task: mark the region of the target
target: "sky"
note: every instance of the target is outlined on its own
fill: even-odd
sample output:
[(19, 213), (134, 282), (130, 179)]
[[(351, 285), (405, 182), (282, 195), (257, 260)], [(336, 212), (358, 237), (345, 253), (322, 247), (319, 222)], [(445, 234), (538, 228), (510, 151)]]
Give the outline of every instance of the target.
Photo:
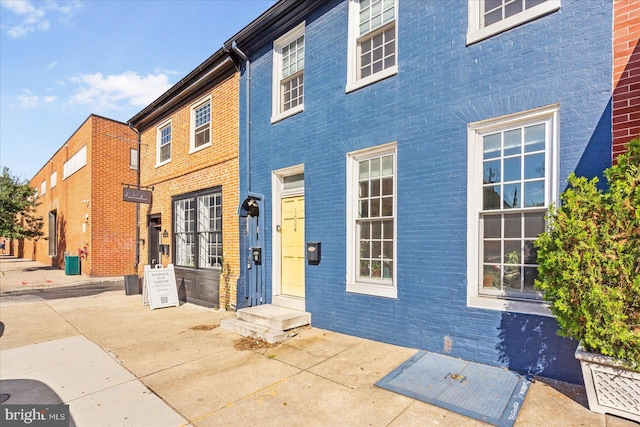
[(223, 43), (273, 5), (275, 0), (44, 0), (0, 0), (0, 166), (9, 168), (12, 175), (24, 181), (30, 180), (92, 113), (125, 123), (222, 47)]

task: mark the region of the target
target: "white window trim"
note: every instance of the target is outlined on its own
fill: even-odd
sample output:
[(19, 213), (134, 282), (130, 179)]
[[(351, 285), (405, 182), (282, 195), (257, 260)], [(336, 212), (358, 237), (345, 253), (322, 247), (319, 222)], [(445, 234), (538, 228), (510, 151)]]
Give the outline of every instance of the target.
[(65, 180), (81, 169), (86, 166), (87, 158), (87, 146), (85, 145), (71, 156), (63, 165), (63, 181)]
[[(156, 163), (155, 167), (159, 167), (166, 164), (171, 162), (172, 157), (173, 145), (173, 134), (172, 119), (168, 119), (163, 122), (156, 127)], [(161, 130), (170, 124), (171, 127), (171, 154), (168, 160), (160, 161), (161, 151)]]
[(488, 133), (510, 127), (522, 126), (543, 121), (548, 123), (547, 133), (550, 143), (548, 148), (549, 152), (545, 157), (545, 170), (549, 171), (546, 199), (545, 203), (558, 203), (559, 197), (559, 118), (560, 104), (555, 104), (519, 113), (468, 124), (467, 209), (467, 306), (472, 307), (553, 317), (547, 305), (544, 301), (528, 301), (481, 295), (479, 293), (479, 277), (480, 249), (478, 214), (482, 201), (482, 181), (477, 178), (482, 176), (479, 151), (482, 135)]
[[(213, 106), (211, 102), (212, 98), (211, 95), (208, 95), (191, 105), (190, 112), (190, 145), (189, 154), (192, 154), (208, 147), (212, 146), (213, 131), (212, 133), (213, 111)], [(199, 147), (195, 147), (195, 110), (207, 102), (210, 102), (210, 107), (209, 138), (209, 142)]]
[(50, 177), (50, 189), (54, 188), (57, 184), (57, 171), (53, 171)]
[(505, 19), (480, 29), (481, 21), (480, 17), (482, 9), (483, 1), (477, 0), (468, 0), (468, 31), (465, 44), (469, 45), (515, 27), (549, 13), (559, 10), (561, 6), (561, 0), (549, 0), (545, 2)]
[[(305, 34), (306, 21), (304, 21), (284, 35), (273, 42), (273, 70), (272, 74), (273, 78), (272, 85), (272, 112), (271, 123), (273, 124), (283, 119), (299, 113), (304, 110), (304, 101), (300, 104), (288, 110), (281, 112), (281, 101), (282, 59), (282, 48), (301, 36)], [(306, 36), (305, 38), (305, 69), (306, 67)]]
[[(398, 268), (397, 251), (398, 242), (397, 235), (397, 224), (398, 220), (397, 207), (397, 179), (398, 175), (397, 166), (397, 141), (374, 147), (347, 153), (347, 172), (346, 211), (347, 230), (346, 243), (347, 264), (346, 287), (347, 292), (397, 299), (397, 272)], [(354, 225), (358, 215), (357, 193), (358, 171), (357, 165), (360, 160), (390, 153), (394, 153), (394, 203), (393, 207), (394, 217), (394, 251), (393, 255), (394, 263), (392, 282), (392, 286), (365, 282), (357, 282), (357, 272), (358, 248), (356, 230)]]
[(376, 73), (361, 79), (357, 79), (357, 48), (359, 13), (358, 0), (349, 0), (349, 6), (347, 60), (347, 82), (345, 92), (348, 93), (369, 85), (397, 74), (399, 67), (398, 37), (399, 1), (395, 0), (395, 21), (396, 61), (395, 65)]

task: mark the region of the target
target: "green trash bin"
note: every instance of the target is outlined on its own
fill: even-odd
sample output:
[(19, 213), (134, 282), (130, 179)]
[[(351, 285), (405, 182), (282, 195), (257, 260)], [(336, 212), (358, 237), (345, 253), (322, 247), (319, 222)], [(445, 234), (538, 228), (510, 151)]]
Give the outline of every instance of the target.
[(65, 275), (81, 275), (80, 268), (80, 257), (78, 256), (65, 255)]

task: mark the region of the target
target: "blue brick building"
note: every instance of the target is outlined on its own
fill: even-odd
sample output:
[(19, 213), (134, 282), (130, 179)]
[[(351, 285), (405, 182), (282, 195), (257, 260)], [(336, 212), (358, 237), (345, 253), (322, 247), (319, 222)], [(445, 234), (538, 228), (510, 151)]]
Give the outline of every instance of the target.
[(269, 303), (311, 312), (313, 326), (573, 382), (583, 381), (573, 354), (577, 343), (556, 336), (557, 325), (533, 287), (536, 274), (534, 239), (544, 228), (545, 207), (557, 200), (571, 171), (588, 176), (600, 175), (611, 163), (611, 1), (532, 0), (510, 3), (505, 2), (402, 0), (361, 0), (299, 1), (281, 0), (224, 44), (238, 62), (241, 71), (240, 112), (241, 254), (246, 254), (238, 287), (238, 308)]

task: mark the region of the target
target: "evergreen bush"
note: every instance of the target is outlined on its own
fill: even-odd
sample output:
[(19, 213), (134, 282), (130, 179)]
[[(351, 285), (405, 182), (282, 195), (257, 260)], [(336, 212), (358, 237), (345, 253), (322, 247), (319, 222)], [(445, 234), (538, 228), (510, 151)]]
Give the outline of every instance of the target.
[(561, 207), (551, 206), (548, 231), (540, 236), (535, 243), (539, 266), (539, 276), (535, 287), (542, 291), (560, 327), (559, 334), (580, 340), (588, 351), (620, 359), (636, 370), (640, 370), (640, 137), (630, 142), (627, 152), (618, 158), (618, 163), (604, 172), (609, 185), (605, 192), (597, 188), (598, 178), (588, 179), (571, 174), (568, 181), (570, 186), (561, 194)]

